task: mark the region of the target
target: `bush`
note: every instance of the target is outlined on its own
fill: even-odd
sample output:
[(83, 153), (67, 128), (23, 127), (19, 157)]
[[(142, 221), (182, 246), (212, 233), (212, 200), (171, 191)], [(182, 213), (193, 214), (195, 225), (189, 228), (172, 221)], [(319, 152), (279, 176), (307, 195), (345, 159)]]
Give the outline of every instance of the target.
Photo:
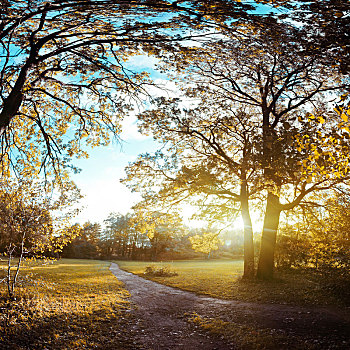
[(144, 274), (148, 276), (163, 277), (168, 277), (177, 276), (178, 274), (174, 271), (172, 271), (169, 265), (164, 266), (148, 265), (150, 266), (146, 266)]

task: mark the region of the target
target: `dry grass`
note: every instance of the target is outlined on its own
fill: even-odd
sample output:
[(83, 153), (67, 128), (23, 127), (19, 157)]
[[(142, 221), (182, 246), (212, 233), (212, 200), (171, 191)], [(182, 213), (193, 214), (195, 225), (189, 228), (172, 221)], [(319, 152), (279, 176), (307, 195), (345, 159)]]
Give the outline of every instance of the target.
[[(128, 293), (123, 286), (110, 272), (108, 262), (85, 260), (69, 260), (65, 259), (45, 266), (39, 265), (24, 268), (20, 286), (17, 292), (17, 300), (10, 305), (4, 296), (5, 286), (1, 285), (0, 294), (0, 349), (22, 349), (136, 349), (126, 330), (131, 321), (126, 312), (129, 308)], [(301, 273), (280, 274), (276, 281), (264, 283), (254, 281), (248, 282), (240, 279), (243, 266), (241, 261), (228, 260), (198, 261), (166, 262), (179, 275), (167, 277), (147, 277), (161, 283), (188, 290), (221, 298), (253, 301), (304, 304), (334, 304), (339, 301), (333, 299), (320, 288), (321, 283), (316, 277)], [(191, 315), (189, 321), (236, 344), (238, 349), (278, 349), (282, 348), (305, 349), (313, 349), (310, 345), (284, 334), (277, 334), (276, 330), (260, 329), (241, 322), (237, 319), (221, 321), (221, 316), (208, 318), (203, 318), (198, 315)], [(149, 262), (135, 262), (119, 261), (120, 266), (127, 270), (144, 276), (145, 269)], [(156, 268), (165, 264), (155, 264)]]
[[(172, 271), (177, 272), (177, 276), (166, 277), (144, 276), (145, 268), (151, 264), (149, 262), (129, 261), (117, 261), (121, 268), (128, 271), (153, 280), (160, 283), (197, 293), (225, 299), (229, 299), (267, 303), (272, 303), (302, 305), (343, 305), (346, 301), (331, 294), (323, 288), (322, 280), (317, 276), (305, 271), (276, 272), (275, 276), (275, 280), (265, 282), (253, 280), (249, 281), (241, 279), (243, 272), (243, 261), (239, 260), (190, 260), (184, 261), (165, 262), (170, 266)], [(162, 265), (162, 263), (158, 263), (154, 265)]]
[(127, 339), (122, 334), (125, 310), (129, 308), (128, 293), (123, 286), (110, 272), (108, 262), (85, 260), (63, 260), (45, 265), (38, 264), (24, 268), (21, 273), (22, 277), (16, 296), (16, 301), (10, 305), (5, 297), (5, 285), (1, 286), (2, 297), (0, 301), (0, 325), (1, 349), (82, 349), (86, 348), (111, 349), (128, 349)]

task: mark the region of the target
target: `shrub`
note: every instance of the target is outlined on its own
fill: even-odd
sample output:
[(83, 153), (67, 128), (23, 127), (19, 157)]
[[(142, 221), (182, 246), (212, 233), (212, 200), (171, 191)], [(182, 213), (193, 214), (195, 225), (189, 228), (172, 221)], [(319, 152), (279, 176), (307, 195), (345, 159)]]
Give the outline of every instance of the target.
[(164, 266), (150, 265), (148, 266), (146, 266), (144, 274), (149, 276), (162, 277), (166, 277), (177, 276), (178, 274), (174, 271), (172, 271), (169, 265)]

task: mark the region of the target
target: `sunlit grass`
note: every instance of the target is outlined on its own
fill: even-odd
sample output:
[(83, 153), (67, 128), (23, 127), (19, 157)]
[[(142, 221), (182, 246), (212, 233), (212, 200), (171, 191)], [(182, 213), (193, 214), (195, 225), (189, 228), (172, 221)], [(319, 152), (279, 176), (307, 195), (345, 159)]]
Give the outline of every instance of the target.
[(234, 294), (231, 288), (236, 284), (243, 272), (243, 262), (239, 260), (190, 260), (186, 261), (178, 261), (162, 263), (154, 263), (135, 261), (117, 261), (120, 267), (135, 274), (143, 276), (145, 271), (146, 266), (155, 265), (169, 265), (173, 271), (177, 272), (178, 276), (164, 277), (151, 277), (152, 280), (182, 289), (222, 298), (232, 298)]
[[(119, 324), (123, 317), (123, 311), (129, 307), (127, 298), (129, 293), (123, 288), (123, 284), (114, 277), (109, 270), (110, 263), (100, 261), (63, 259), (59, 261), (44, 265), (37, 263), (33, 266), (23, 268), (16, 295), (16, 300), (8, 313), (6, 308), (5, 291), (5, 284), (1, 285), (2, 302), (0, 315), (1, 319), (1, 336), (3, 344), (12, 344), (13, 348), (29, 346), (31, 348), (45, 348), (44, 344), (50, 344), (55, 343), (53, 349), (108, 348), (119, 348)], [(2, 276), (5, 271), (0, 271)]]
[(153, 280), (160, 283), (201, 294), (219, 298), (266, 303), (294, 304), (307, 305), (317, 305), (338, 304), (342, 305), (343, 301), (334, 297), (323, 288), (322, 283), (318, 276), (299, 271), (279, 272), (275, 274), (276, 280), (267, 282), (257, 281), (248, 281), (240, 279), (243, 273), (243, 261), (239, 260), (190, 260), (186, 261), (176, 261), (172, 262), (156, 263), (156, 265), (169, 265), (171, 269), (179, 275), (168, 277), (164, 277), (144, 276), (146, 266), (154, 264), (149, 262), (129, 261), (117, 261), (121, 268), (133, 273)]
[[(224, 298), (231, 298), (232, 295), (230, 290), (225, 286), (228, 282), (232, 284), (242, 275), (243, 269), (242, 261), (232, 260), (217, 260), (213, 261), (203, 260), (195, 260), (191, 261), (178, 261), (170, 263), (171, 269), (179, 274), (177, 276), (167, 277), (150, 277), (152, 280), (182, 289), (192, 291), (203, 294)], [(152, 263), (128, 261), (120, 261), (119, 263), (121, 267), (129, 271), (143, 276), (146, 266), (152, 265)], [(163, 265), (168, 265), (168, 263), (164, 263)]]

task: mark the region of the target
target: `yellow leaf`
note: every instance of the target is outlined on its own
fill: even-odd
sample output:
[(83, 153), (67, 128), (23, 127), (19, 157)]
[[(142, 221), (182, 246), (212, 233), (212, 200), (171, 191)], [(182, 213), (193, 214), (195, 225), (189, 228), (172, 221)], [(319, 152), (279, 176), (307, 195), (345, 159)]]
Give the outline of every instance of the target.
[(325, 120), (321, 115), (318, 119), (318, 121), (321, 125), (322, 124), (326, 121)]
[(342, 112), (341, 117), (344, 122), (347, 122), (348, 121), (348, 117), (344, 112), (343, 114)]

